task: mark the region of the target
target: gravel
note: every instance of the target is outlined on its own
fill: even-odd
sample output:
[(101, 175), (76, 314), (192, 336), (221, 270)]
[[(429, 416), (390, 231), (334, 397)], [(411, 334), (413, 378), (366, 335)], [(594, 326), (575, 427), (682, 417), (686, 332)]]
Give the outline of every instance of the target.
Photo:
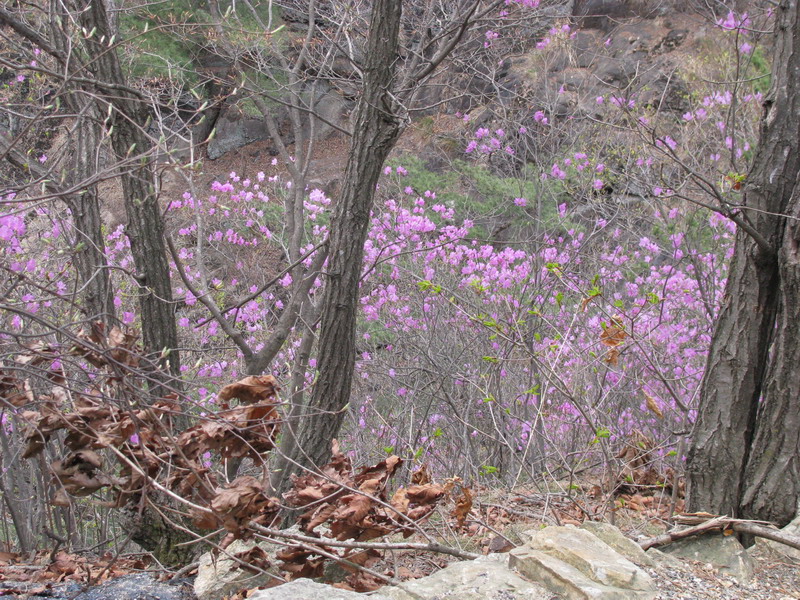
[(711, 566), (695, 562), (683, 561), (680, 567), (670, 565), (648, 570), (659, 591), (658, 600), (728, 599), (735, 600), (800, 600), (800, 567), (785, 562), (757, 550), (751, 554), (756, 564), (755, 575), (749, 583), (740, 583), (731, 577), (717, 574)]

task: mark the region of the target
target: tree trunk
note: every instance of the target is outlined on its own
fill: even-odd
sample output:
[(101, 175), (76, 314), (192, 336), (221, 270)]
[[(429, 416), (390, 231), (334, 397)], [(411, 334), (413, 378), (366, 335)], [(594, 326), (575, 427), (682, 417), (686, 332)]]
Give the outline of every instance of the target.
[(713, 338), (701, 390), (701, 399), (688, 458), (687, 481), (691, 509), (738, 517), (743, 471), (749, 454), (755, 423), (757, 405), (762, 392), (762, 384), (776, 309), (777, 267), (772, 257), (765, 254), (748, 235), (741, 231), (737, 235), (735, 252), (729, 275), (724, 302)]
[(80, 13), (80, 22), (87, 32), (94, 32), (83, 40), (89, 60), (89, 68), (99, 82), (100, 92), (98, 101), (102, 111), (109, 103), (113, 109), (108, 120), (113, 151), (119, 163), (128, 222), (126, 228), (137, 273), (144, 349), (157, 361), (166, 350), (166, 363), (173, 376), (179, 373), (177, 331), (161, 213), (159, 206), (151, 154), (152, 144), (145, 131), (150, 119), (147, 106), (129, 90), (115, 50), (107, 46), (112, 37), (103, 0), (89, 0), (77, 2)]
[[(82, 288), (79, 292), (78, 300), (84, 307), (88, 318), (92, 321), (99, 320), (108, 324), (115, 322), (115, 308), (113, 302), (113, 294), (105, 252), (105, 240), (102, 233), (100, 207), (96, 184), (92, 184), (76, 194), (62, 197), (72, 213), (76, 231), (73, 242), (73, 260)], [(75, 154), (74, 159), (75, 177), (77, 181), (86, 181), (96, 173), (97, 150), (100, 142), (99, 127), (94, 112), (89, 107), (84, 122), (76, 130)], [(72, 97), (77, 99), (78, 94), (72, 93)]]
[(744, 476), (742, 511), (744, 518), (773, 521), (782, 527), (792, 520), (797, 509), (800, 496), (800, 341), (797, 330), (800, 319), (800, 222), (800, 181), (793, 194), (794, 200), (786, 218), (783, 238), (778, 257), (780, 281), (780, 304), (771, 361), (767, 375), (763, 402), (759, 404), (754, 438)]
[[(355, 334), (359, 287), (363, 261), (363, 250), (377, 182), (385, 160), (402, 131), (404, 123), (396, 114), (398, 108), (390, 93), (398, 57), (398, 35), (403, 3), (397, 0), (377, 0), (373, 5), (364, 73), (363, 93), (357, 108), (355, 125), (340, 197), (336, 203), (330, 235), (327, 277), (322, 306), (322, 317), (318, 348), (318, 373), (312, 396), (297, 434), (298, 449), (291, 458), (305, 466), (324, 465), (329, 458), (331, 441), (338, 433), (350, 396), (355, 354)], [(292, 471), (291, 467), (285, 471), (286, 477)]]
[(709, 354), (687, 468), (690, 510), (769, 520), (775, 518), (784, 525), (794, 513), (800, 481), (784, 469), (797, 469), (798, 343), (792, 336), (798, 317), (797, 223), (783, 216), (788, 210), (797, 215), (796, 187), (800, 170), (800, 154), (796, 150), (800, 137), (800, 35), (797, 0), (784, 0), (777, 11), (771, 90), (764, 104), (759, 146), (746, 186), (743, 215), (767, 244), (759, 244), (740, 230), (736, 238), (734, 256), (723, 305)]

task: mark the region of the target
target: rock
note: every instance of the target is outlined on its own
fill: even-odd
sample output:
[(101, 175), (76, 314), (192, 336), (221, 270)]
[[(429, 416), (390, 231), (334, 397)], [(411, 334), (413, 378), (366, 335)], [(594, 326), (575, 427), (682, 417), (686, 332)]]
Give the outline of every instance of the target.
[[(215, 555), (208, 551), (199, 558), (198, 571), (194, 584), (194, 592), (199, 600), (218, 600), (241, 589), (249, 589), (266, 585), (275, 579), (268, 574), (255, 572), (239, 568), (239, 564), (223, 553)], [(253, 541), (235, 540), (225, 551), (230, 555), (236, 555), (253, 549), (257, 544)], [(275, 548), (266, 542), (260, 542), (259, 547), (267, 553), (274, 552)], [(279, 572), (273, 566), (271, 570), (275, 575)]]
[(607, 544), (630, 561), (638, 565), (652, 568), (655, 567), (655, 563), (636, 542), (628, 538), (616, 527), (608, 523), (592, 521), (585, 521), (580, 527), (588, 531)]
[[(800, 565), (800, 550), (787, 546), (787, 545), (757, 537), (755, 547), (760, 550), (773, 554), (778, 557)], [(800, 537), (800, 514), (794, 520), (781, 529), (781, 532), (798, 537)]]
[(92, 588), (75, 596), (70, 596), (75, 600), (139, 600), (145, 598), (149, 600), (189, 600), (193, 597), (190, 586), (186, 581), (170, 582), (157, 582), (149, 574), (139, 573), (121, 577)]
[(651, 548), (646, 551), (646, 555), (655, 563), (657, 567), (661, 567), (675, 569), (684, 570), (684, 571), (688, 569), (688, 565), (679, 559), (663, 552), (655, 548)]
[(594, 66), (594, 76), (599, 80), (607, 84), (617, 88), (623, 88), (631, 83), (631, 82), (639, 73), (641, 64), (644, 57), (642, 53), (633, 53), (620, 58), (602, 58), (597, 61)]
[(655, 598), (655, 591), (628, 590), (604, 585), (592, 580), (572, 565), (549, 555), (526, 546), (511, 551), (510, 563), (512, 567), (530, 579), (544, 583), (550, 591), (568, 600), (650, 600)]
[(214, 160), (233, 150), (237, 149), (254, 142), (267, 139), (269, 135), (266, 125), (262, 119), (247, 117), (240, 113), (236, 107), (228, 107), (216, 122), (214, 136), (208, 145), (207, 153), (209, 159)]
[(747, 583), (752, 579), (754, 572), (754, 564), (753, 560), (735, 536), (728, 536), (718, 533), (710, 533), (674, 542), (664, 547), (663, 551), (669, 555), (710, 564), (720, 573), (731, 575), (741, 583)]
[(313, 133), (315, 141), (324, 140), (336, 131), (336, 127), (349, 131), (351, 127), (349, 116), (354, 108), (354, 103), (346, 100), (343, 96), (332, 91), (326, 91), (314, 99), (313, 110), (320, 118), (315, 120), (313, 132), (309, 127), (305, 128), (305, 134), (307, 138)]
[(649, 599), (655, 596), (653, 584), (648, 574), (589, 531), (572, 527), (549, 527), (524, 533), (530, 538), (524, 546), (511, 551), (509, 565), (527, 577), (545, 584), (554, 593), (561, 594), (570, 599), (598, 598), (617, 599)]
[(487, 599), (510, 600), (550, 600), (551, 594), (543, 586), (527, 581), (506, 567), (507, 555), (496, 554), (474, 560), (454, 563), (432, 575), (427, 577), (402, 583), (395, 587), (381, 588), (380, 593), (390, 600), (482, 600)]
[[(371, 600), (388, 600), (387, 596), (383, 595), (382, 591), (368, 596), (355, 592), (335, 588), (329, 585), (317, 583), (309, 579), (300, 579), (266, 590), (260, 590), (249, 596), (247, 600), (363, 600), (367, 597)], [(218, 600), (223, 597), (219, 595)]]
[(649, 590), (652, 586), (649, 575), (618, 553), (613, 548), (588, 531), (571, 527), (547, 527), (532, 536), (527, 545), (533, 549), (542, 551), (571, 565), (593, 580), (606, 585), (635, 590)]

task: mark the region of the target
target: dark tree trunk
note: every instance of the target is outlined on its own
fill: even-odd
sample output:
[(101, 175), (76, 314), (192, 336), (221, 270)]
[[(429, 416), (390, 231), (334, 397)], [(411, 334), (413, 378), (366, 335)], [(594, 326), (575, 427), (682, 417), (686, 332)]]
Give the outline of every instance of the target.
[[(62, 197), (69, 207), (75, 224), (75, 234), (73, 242), (73, 260), (82, 289), (78, 291), (78, 300), (84, 307), (88, 318), (93, 321), (99, 320), (108, 324), (115, 323), (115, 308), (113, 302), (113, 294), (105, 252), (105, 242), (101, 227), (100, 204), (96, 185), (92, 184), (76, 194)], [(88, 108), (85, 122), (77, 128), (74, 152), (76, 181), (87, 181), (96, 171), (97, 150), (100, 142), (99, 127), (92, 110)]]
[(794, 513), (799, 489), (798, 464), (798, 346), (796, 335), (800, 278), (797, 263), (797, 223), (791, 219), (798, 213), (797, 186), (800, 169), (800, 119), (800, 33), (797, 0), (784, 0), (777, 11), (772, 80), (774, 84), (764, 104), (759, 146), (746, 186), (743, 215), (763, 240), (760, 244), (741, 230), (737, 234), (733, 261), (722, 308), (710, 350), (687, 469), (690, 509), (743, 517), (775, 520), (785, 525)]
[(759, 404), (754, 438), (744, 477), (742, 504), (742, 515), (746, 518), (774, 521), (782, 527), (791, 521), (795, 514), (800, 496), (800, 339), (797, 334), (800, 321), (800, 222), (800, 181), (795, 185), (792, 204), (786, 212), (784, 233), (778, 256), (780, 283), (780, 303), (771, 360), (767, 374), (763, 402)]
[(148, 106), (128, 90), (115, 49), (107, 47), (112, 35), (102, 0), (79, 1), (80, 23), (87, 31), (95, 33), (84, 38), (84, 44), (89, 60), (89, 68), (98, 81), (100, 110), (111, 104), (112, 110), (108, 122), (113, 151), (119, 163), (127, 218), (126, 233), (130, 241), (139, 289), (143, 341), (145, 348), (156, 360), (166, 349), (167, 353), (166, 364), (173, 375), (179, 374), (179, 362), (176, 324), (162, 219), (159, 206), (151, 154), (152, 145), (145, 131), (150, 121)]
[(331, 441), (338, 433), (350, 395), (355, 355), (355, 334), (359, 287), (363, 261), (363, 250), (377, 182), (385, 160), (402, 131), (404, 123), (397, 115), (398, 108), (392, 98), (391, 92), (398, 55), (398, 35), (403, 3), (397, 0), (376, 0), (373, 5), (364, 72), (363, 93), (357, 108), (355, 125), (340, 197), (337, 202), (331, 225), (326, 286), (322, 306), (322, 317), (318, 348), (318, 375), (305, 416), (299, 423), (296, 454), (292, 458), (305, 466), (324, 465), (329, 458)]
[(752, 440), (758, 402), (762, 392), (762, 384), (776, 309), (777, 266), (773, 258), (757, 246), (748, 235), (740, 231), (737, 236), (735, 253), (730, 270), (723, 307), (719, 314), (702, 385), (700, 406), (694, 429), (688, 464), (688, 481), (690, 504), (693, 510), (702, 510), (739, 517), (739, 503), (744, 467), (747, 461)]

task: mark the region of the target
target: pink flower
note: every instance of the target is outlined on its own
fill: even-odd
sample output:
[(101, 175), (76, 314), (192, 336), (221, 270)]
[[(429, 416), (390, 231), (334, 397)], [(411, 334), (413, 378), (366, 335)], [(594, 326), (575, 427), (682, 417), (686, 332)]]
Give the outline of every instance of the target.
[(514, 204), (518, 206), (523, 207), (527, 205), (527, 199), (523, 198), (519, 197), (521, 198), (515, 198), (514, 200)]

